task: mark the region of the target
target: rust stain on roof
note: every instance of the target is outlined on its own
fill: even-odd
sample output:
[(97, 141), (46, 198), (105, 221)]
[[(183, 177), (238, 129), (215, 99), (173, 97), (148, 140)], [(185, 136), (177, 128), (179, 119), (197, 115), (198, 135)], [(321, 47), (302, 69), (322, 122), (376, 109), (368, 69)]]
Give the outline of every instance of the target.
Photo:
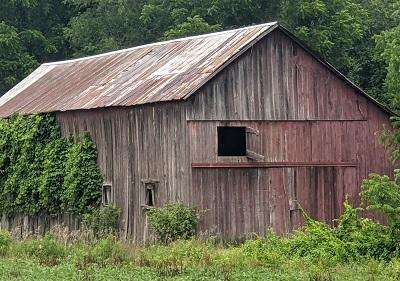
[(228, 63), (279, 25), (275, 22), (245, 28), (191, 37), (141, 46), (119, 51), (74, 60), (43, 64), (28, 77), (0, 98), (0, 116), (4, 117), (17, 113), (27, 114), (37, 112), (48, 112), (118, 106), (128, 106), (165, 101), (182, 100), (187, 98), (214, 76)]

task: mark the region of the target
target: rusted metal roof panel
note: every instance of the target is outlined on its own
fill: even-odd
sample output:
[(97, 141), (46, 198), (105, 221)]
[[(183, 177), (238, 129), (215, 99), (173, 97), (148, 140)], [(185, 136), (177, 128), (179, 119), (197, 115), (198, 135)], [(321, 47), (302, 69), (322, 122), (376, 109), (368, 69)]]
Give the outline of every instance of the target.
[(277, 27), (278, 23), (269, 23), (250, 27), (152, 44), (80, 59), (44, 64), (14, 88), (0, 98), (0, 116), (4, 117), (17, 113), (27, 114), (37, 112), (48, 112), (118, 106), (128, 106), (165, 101), (182, 100), (187, 98), (216, 74), (228, 63), (255, 43), (266, 34)]

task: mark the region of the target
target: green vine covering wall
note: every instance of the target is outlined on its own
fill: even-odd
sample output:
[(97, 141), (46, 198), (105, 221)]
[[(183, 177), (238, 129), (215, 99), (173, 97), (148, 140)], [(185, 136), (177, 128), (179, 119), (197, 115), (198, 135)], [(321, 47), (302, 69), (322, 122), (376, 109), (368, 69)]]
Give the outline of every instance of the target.
[(99, 206), (101, 198), (101, 187), (103, 180), (101, 173), (97, 165), (97, 153), (95, 145), (88, 134), (77, 137), (65, 138), (61, 136), (60, 130), (57, 122), (53, 116), (35, 114), (28, 116), (16, 116), (6, 119), (0, 119), (0, 213), (11, 215), (20, 214), (27, 215), (68, 213), (78, 215), (89, 213), (92, 208)]

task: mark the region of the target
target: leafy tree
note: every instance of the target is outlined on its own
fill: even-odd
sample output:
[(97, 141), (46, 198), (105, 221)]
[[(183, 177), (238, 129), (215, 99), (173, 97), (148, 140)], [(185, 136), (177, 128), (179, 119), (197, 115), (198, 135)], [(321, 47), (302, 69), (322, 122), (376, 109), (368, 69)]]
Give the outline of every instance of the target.
[(65, 31), (65, 36), (71, 45), (74, 52), (74, 56), (79, 56), (98, 53), (136, 45), (143, 43), (142, 31), (139, 25), (139, 17), (143, 1), (133, 0), (120, 0), (116, 1), (106, 0), (95, 0), (91, 1), (81, 0), (66, 0), (66, 2), (77, 10), (78, 14), (71, 19)]
[(63, 35), (63, 29), (68, 22), (74, 11), (65, 5), (64, 1), (54, 0), (3, 0), (0, 4), (0, 19), (4, 21), (8, 24), (16, 28), (23, 35), (25, 46), (39, 62), (64, 58), (69, 55), (68, 44)]
[(361, 5), (357, 4), (350, 0), (294, 0), (296, 1), (282, 0), (281, 17), (286, 24), (291, 29), (302, 39), (323, 57), (339, 69), (345, 73), (352, 73), (357, 66), (355, 60), (350, 54), (356, 40), (361, 39), (365, 32), (364, 20), (367, 14)]
[(276, 20), (280, 1), (250, 0), (209, 0), (193, 1), (170, 0), (166, 1), (156, 0), (149, 0), (143, 7), (140, 18), (144, 31), (146, 31), (146, 39), (152, 41), (159, 40), (163, 38), (173, 38), (199, 34), (216, 31), (216, 30), (249, 25), (256, 23), (262, 23), (267, 21)]
[(22, 37), (15, 28), (9, 25), (4, 22), (0, 22), (0, 95), (6, 91), (26, 76), (38, 66), (38, 63), (32, 55), (28, 53), (23, 43)]
[(356, 40), (351, 51), (351, 55), (354, 59), (356, 67), (352, 71), (351, 77), (356, 78), (355, 82), (359, 83), (362, 89), (366, 90), (370, 94), (381, 102), (388, 105), (390, 101), (384, 88), (384, 83), (387, 72), (385, 66), (385, 62), (381, 56), (381, 51), (376, 52), (374, 36), (388, 29), (390, 29), (396, 25), (396, 19), (392, 14), (395, 9), (395, 3), (397, 0), (359, 0), (354, 2), (359, 4), (367, 11), (368, 16), (362, 20), (366, 28), (366, 31), (361, 39)]
[(193, 17), (189, 17), (185, 22), (181, 23), (165, 32), (165, 38), (168, 39), (178, 38), (187, 36), (191, 35), (195, 35), (213, 32), (221, 30), (221, 26), (217, 24), (215, 25), (211, 25), (207, 23), (204, 19), (199, 16), (195, 16)]
[(140, 22), (144, 32), (145, 32), (145, 41), (156, 41), (161, 40), (165, 37), (170, 38), (174, 38), (180, 35), (184, 36), (202, 33), (212, 31), (219, 28), (216, 26), (208, 11), (211, 4), (210, 0), (191, 0), (187, 1), (175, 0), (169, 0), (165, 1), (161, 0), (150, 0), (143, 6), (140, 17)]
[(0, 2), (0, 96), (3, 94), (37, 67), (39, 63), (51, 60), (58, 60), (69, 56), (68, 44), (63, 35), (63, 28), (69, 19), (71, 10), (66, 8), (62, 1), (54, 0), (4, 0)]
[(387, 66), (387, 74), (385, 82), (385, 86), (387, 90), (387, 96), (393, 108), (400, 110), (400, 24), (394, 28), (384, 32), (376, 37), (377, 43), (377, 48), (381, 50), (381, 55), (385, 62)]
[(282, 4), (282, 0), (213, 0), (211, 5), (208, 11), (214, 20), (223, 27), (237, 27), (273, 21), (277, 21)]

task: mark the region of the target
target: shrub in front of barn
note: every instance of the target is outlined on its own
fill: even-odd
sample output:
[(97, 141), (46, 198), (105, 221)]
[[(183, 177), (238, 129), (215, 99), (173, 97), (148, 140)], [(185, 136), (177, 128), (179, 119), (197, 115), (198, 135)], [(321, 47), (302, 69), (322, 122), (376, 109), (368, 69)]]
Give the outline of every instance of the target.
[(121, 211), (120, 209), (112, 206), (107, 205), (100, 208), (94, 209), (88, 213), (83, 215), (82, 223), (85, 229), (92, 231), (95, 237), (106, 237), (110, 235), (116, 235), (118, 232), (118, 226), (119, 218)]
[(172, 203), (166, 204), (164, 207), (148, 209), (148, 219), (151, 226), (154, 231), (157, 238), (160, 242), (166, 244), (179, 239), (190, 239), (195, 233), (196, 228), (199, 222), (199, 215), (195, 208), (188, 206), (181, 202), (176, 203)]

